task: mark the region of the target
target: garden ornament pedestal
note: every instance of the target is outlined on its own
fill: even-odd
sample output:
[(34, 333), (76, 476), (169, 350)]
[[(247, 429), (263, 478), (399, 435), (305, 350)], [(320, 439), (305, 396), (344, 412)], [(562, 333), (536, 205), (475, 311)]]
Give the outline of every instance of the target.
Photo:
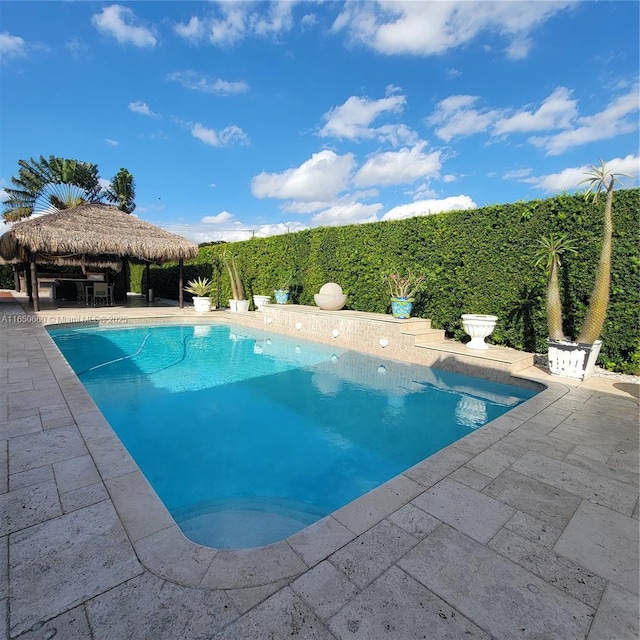
[(498, 316), (479, 314), (464, 314), (461, 316), (465, 332), (472, 338), (470, 342), (465, 345), (468, 349), (485, 350), (490, 347), (483, 340), (491, 334), (498, 320)]

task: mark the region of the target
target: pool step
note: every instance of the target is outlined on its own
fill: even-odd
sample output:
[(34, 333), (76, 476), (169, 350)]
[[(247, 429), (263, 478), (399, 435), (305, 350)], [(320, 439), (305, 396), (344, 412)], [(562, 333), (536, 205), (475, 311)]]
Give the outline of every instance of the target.
[(490, 346), (488, 350), (476, 350), (468, 349), (465, 344), (452, 340), (446, 340), (444, 330), (431, 329), (431, 319), (412, 318), (404, 321), (401, 331), (402, 334), (414, 336), (414, 347), (421, 349), (429, 349), (432, 353), (433, 361), (441, 364), (446, 360), (451, 367), (451, 357), (459, 363), (466, 363), (470, 365), (491, 364), (490, 366), (513, 374), (534, 364), (534, 354), (507, 348)]
[(414, 335), (415, 341), (415, 346), (421, 346), (429, 344), (434, 342), (443, 341), (445, 334), (444, 330), (432, 329), (426, 329), (417, 331), (413, 332), (409, 332)]
[(512, 375), (526, 368), (534, 365), (535, 354), (504, 347), (492, 346), (485, 350), (476, 350), (467, 348), (465, 344), (452, 340), (441, 339), (423, 343), (416, 343), (416, 347), (430, 350), (436, 359), (446, 359), (455, 358), (456, 361), (474, 366), (490, 366), (490, 368), (509, 372)]

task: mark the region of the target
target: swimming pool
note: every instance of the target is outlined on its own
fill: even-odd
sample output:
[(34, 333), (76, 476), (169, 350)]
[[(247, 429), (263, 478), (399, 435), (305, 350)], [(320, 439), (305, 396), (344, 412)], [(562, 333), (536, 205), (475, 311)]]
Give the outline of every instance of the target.
[(259, 546), (283, 539), (395, 476), (425, 458), (535, 395), (535, 391), (389, 360), (247, 328), (218, 325), (157, 325), (120, 328), (81, 327), (49, 330), (52, 337), (186, 536), (197, 543), (220, 548), (242, 548)]

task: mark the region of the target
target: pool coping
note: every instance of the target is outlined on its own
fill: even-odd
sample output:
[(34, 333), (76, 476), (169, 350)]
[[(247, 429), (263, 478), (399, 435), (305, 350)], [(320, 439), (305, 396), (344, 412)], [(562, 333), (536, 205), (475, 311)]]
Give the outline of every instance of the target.
[[(527, 369), (513, 376), (514, 383), (534, 384), (546, 387), (540, 393), (478, 430), (455, 442), (397, 476), (288, 538), (267, 546), (237, 550), (206, 547), (187, 539), (55, 344), (44, 326), (89, 325), (79, 319), (68, 323), (45, 322), (40, 324), (45, 336), (41, 344), (59, 386), (139, 560), (149, 571), (166, 580), (188, 587), (203, 589), (234, 589), (265, 586), (284, 581), (288, 582), (315, 566), (373, 526), (387, 517), (543, 410), (568, 392), (569, 386), (548, 379), (536, 370)], [(159, 317), (131, 316), (126, 321), (152, 324), (173, 323), (234, 323), (230, 314), (218, 314), (214, 319), (174, 314)], [(111, 323), (107, 321), (94, 320), (98, 325)]]

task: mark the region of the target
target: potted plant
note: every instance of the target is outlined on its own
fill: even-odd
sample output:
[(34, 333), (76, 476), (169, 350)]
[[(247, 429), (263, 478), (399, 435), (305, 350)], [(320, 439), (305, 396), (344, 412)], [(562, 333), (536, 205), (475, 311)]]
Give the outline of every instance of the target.
[(248, 311), (249, 301), (246, 299), (244, 287), (238, 270), (234, 256), (225, 253), (225, 264), (228, 271), (233, 298), (229, 300), (230, 312), (244, 312)]
[(388, 280), (390, 291), (392, 313), (393, 317), (405, 319), (410, 318), (414, 300), (414, 296), (419, 287), (425, 279), (425, 275), (416, 276), (410, 272), (405, 278), (396, 272), (389, 275)]
[(594, 285), (582, 328), (575, 341), (565, 336), (562, 321), (562, 309), (558, 281), (558, 270), (561, 254), (577, 251), (565, 234), (557, 234), (541, 239), (537, 263), (545, 266), (548, 273), (547, 287), (548, 351), (549, 370), (551, 374), (582, 380), (588, 378), (592, 373), (602, 345), (600, 337), (605, 321), (609, 298), (611, 274), (613, 222), (612, 216), (614, 188), (620, 176), (631, 177), (627, 174), (610, 172), (606, 167), (602, 160), (600, 167), (592, 166), (585, 179), (580, 184), (589, 183), (585, 198), (597, 202), (601, 193), (606, 192), (606, 198), (601, 252), (596, 271)]
[(274, 291), (274, 296), (278, 304), (285, 304), (289, 301), (290, 293), (290, 288), (291, 276), (290, 275), (283, 277), (282, 283), (280, 287)]
[(289, 225), (286, 225), (286, 232), (283, 237), (283, 253), (281, 265), (281, 270), (280, 285), (274, 292), (275, 301), (279, 304), (286, 304), (290, 298), (290, 290), (295, 270), (294, 267), (294, 242), (293, 235), (289, 229)]
[(210, 294), (213, 287), (212, 281), (208, 278), (198, 278), (189, 281), (184, 289), (187, 292), (193, 295), (194, 308), (196, 312), (201, 313), (210, 312), (212, 308), (212, 304)]
[(267, 295), (253, 294), (253, 301), (255, 308), (255, 310), (261, 312), (264, 305), (269, 303), (272, 297)]

